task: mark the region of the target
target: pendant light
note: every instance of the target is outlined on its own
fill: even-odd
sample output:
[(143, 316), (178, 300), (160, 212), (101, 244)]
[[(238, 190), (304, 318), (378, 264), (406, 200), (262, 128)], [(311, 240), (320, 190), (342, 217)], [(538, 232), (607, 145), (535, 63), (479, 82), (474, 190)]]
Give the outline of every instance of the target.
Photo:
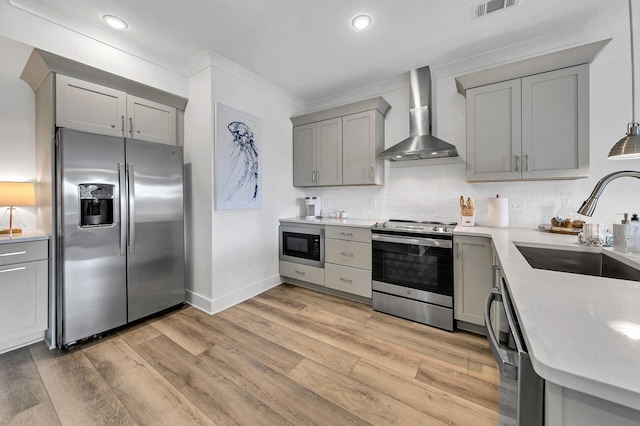
[(607, 159), (631, 159), (640, 158), (640, 124), (635, 121), (635, 75), (634, 52), (633, 22), (632, 13), (632, 0), (629, 0), (630, 43), (631, 47), (631, 62), (632, 102), (632, 122), (628, 124), (627, 135), (618, 141), (611, 149)]

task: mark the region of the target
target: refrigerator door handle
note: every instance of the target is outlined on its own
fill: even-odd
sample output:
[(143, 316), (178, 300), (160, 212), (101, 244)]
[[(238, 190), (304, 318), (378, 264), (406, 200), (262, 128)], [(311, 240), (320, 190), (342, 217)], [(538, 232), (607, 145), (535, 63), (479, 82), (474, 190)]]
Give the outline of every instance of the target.
[(122, 256), (126, 255), (127, 233), (126, 223), (127, 215), (126, 182), (126, 168), (124, 163), (118, 163), (119, 184), (120, 210), (120, 238), (119, 255)]
[(131, 163), (127, 163), (127, 174), (128, 210), (128, 228), (129, 226), (127, 253), (134, 253), (135, 249), (135, 194), (134, 169), (134, 165)]

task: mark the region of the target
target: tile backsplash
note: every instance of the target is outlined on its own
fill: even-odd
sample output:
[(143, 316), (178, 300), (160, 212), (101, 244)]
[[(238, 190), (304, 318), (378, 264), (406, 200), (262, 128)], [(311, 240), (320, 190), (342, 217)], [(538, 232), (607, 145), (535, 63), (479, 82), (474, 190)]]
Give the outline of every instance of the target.
[(307, 188), (306, 196), (322, 196), (322, 214), (326, 216), (335, 211), (346, 211), (351, 218), (384, 219), (422, 219), (460, 222), (460, 211), (459, 202), (460, 196), (469, 197), (474, 201), (476, 225), (488, 225), (487, 199), (500, 194), (500, 197), (509, 199), (509, 225), (513, 227), (536, 227), (541, 224), (549, 224), (551, 219), (560, 208), (562, 199), (561, 193), (571, 193), (570, 204), (575, 210), (581, 201), (577, 200), (578, 182), (573, 180), (552, 181), (468, 183), (465, 178), (465, 163), (412, 167), (389, 167), (384, 187), (358, 186)]

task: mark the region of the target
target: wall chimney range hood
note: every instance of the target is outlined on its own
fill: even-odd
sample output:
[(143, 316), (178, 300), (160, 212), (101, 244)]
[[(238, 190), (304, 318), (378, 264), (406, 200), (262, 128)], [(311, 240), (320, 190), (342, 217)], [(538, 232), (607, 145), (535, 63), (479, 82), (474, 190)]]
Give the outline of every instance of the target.
[(410, 82), (410, 137), (404, 140), (380, 153), (379, 157), (389, 161), (401, 161), (448, 157), (457, 157), (458, 153), (455, 146), (431, 135), (431, 75), (429, 66), (416, 69), (409, 72)]

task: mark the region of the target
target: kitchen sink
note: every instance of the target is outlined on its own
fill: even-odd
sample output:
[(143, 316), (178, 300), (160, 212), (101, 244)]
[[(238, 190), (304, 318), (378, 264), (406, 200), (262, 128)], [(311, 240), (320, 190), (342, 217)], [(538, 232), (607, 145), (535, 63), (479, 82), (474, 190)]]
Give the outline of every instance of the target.
[(581, 251), (556, 248), (520, 245), (516, 244), (517, 248), (527, 261), (533, 268), (547, 270), (579, 274), (612, 278), (636, 281), (640, 281), (640, 265), (637, 267), (630, 266), (622, 261), (609, 256), (606, 251)]

